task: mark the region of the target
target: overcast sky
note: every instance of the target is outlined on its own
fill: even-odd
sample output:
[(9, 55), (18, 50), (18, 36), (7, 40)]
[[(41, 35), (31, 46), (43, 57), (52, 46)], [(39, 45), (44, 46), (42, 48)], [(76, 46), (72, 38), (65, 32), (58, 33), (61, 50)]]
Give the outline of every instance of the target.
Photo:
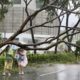
[[(69, 18), (69, 27), (73, 27), (77, 22), (78, 20), (78, 16), (77, 16), (73, 14), (71, 14)], [(66, 24), (66, 15), (63, 20), (62, 25), (65, 26)], [(61, 30), (64, 30), (62, 27)]]
[[(69, 18), (69, 26), (71, 26), (71, 27), (76, 24), (76, 23), (78, 20), (78, 16), (77, 16), (73, 14), (71, 14)], [(65, 15), (62, 25), (65, 25), (66, 21), (66, 17)]]

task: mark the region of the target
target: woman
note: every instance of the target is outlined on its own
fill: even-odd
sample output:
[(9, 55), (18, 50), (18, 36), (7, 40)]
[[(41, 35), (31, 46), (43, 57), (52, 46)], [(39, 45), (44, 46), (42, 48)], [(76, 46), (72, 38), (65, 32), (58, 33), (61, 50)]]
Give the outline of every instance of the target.
[(28, 62), (26, 54), (26, 51), (23, 49), (19, 48), (16, 53), (15, 57), (18, 63), (19, 73), (20, 74), (24, 74), (24, 70), (23, 72), (24, 67), (27, 67), (25, 66), (29, 63)]

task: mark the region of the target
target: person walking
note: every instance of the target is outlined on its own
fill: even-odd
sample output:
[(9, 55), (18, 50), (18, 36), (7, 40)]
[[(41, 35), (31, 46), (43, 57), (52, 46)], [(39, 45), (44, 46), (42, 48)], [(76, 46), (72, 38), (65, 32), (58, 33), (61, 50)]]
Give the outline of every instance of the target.
[(19, 74), (24, 74), (24, 66), (25, 68), (28, 63), (28, 60), (26, 54), (27, 53), (26, 50), (19, 48), (16, 53), (15, 56), (16, 59), (18, 64)]
[(11, 47), (11, 45), (8, 45), (5, 51), (6, 53), (5, 54), (6, 58), (5, 56), (4, 68), (3, 75), (4, 75), (8, 74), (10, 77), (12, 68), (13, 62), (13, 51)]

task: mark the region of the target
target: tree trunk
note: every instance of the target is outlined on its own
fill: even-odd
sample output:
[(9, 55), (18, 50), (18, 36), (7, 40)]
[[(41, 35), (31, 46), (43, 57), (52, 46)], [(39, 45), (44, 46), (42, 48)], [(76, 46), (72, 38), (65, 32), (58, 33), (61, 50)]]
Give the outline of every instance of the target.
[[(59, 17), (58, 17), (59, 24), (58, 32), (57, 37), (60, 33), (60, 31), (61, 21)], [(54, 51), (55, 55), (57, 53), (58, 45), (58, 43), (55, 47), (55, 53)], [(59, 36), (57, 39), (57, 43), (59, 40)], [(55, 13), (57, 16), (59, 16), (58, 15), (56, 11)]]
[[(70, 15), (67, 11), (66, 18), (66, 31), (68, 30), (68, 28), (69, 16)], [(68, 42), (70, 42), (70, 37), (68, 36), (69, 34), (69, 32), (67, 32), (66, 33), (67, 37), (68, 35), (67, 39)], [(71, 50), (71, 46), (69, 45), (67, 45), (69, 53)]]
[[(34, 44), (36, 43), (34, 38), (34, 34), (33, 29), (29, 30), (31, 31), (32, 41)], [(32, 25), (32, 20), (30, 20), (30, 28)], [(34, 54), (36, 54), (36, 50), (34, 50)], [(33, 47), (36, 48), (36, 46)]]

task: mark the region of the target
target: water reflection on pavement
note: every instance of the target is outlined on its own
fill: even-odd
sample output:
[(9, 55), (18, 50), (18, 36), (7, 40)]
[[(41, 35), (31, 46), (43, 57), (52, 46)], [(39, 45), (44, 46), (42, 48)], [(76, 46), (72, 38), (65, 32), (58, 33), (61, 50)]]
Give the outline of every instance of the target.
[[(80, 65), (57, 65), (56, 67), (57, 71), (52, 71), (48, 73), (45, 73), (45, 76), (44, 74), (42, 75), (41, 73), (40, 80), (80, 80)], [(63, 71), (62, 69), (63, 67)], [(61, 70), (61, 71), (60, 72), (60, 70)]]
[(0, 80), (36, 80), (34, 77), (28, 76), (29, 77), (22, 75), (17, 76), (19, 75), (15, 76), (4, 76), (0, 77)]
[(36, 80), (37, 74), (34, 72), (26, 72), (28, 73), (23, 74), (25, 75), (13, 74), (10, 76), (7, 75), (5, 76), (0, 75), (0, 80)]
[(24, 75), (19, 75), (18, 73), (14, 74), (13, 74), (10, 76), (5, 75), (7, 76), (2, 76), (0, 73), (0, 80), (80, 80), (80, 65), (79, 64), (77, 65), (73, 64), (75, 65), (68, 65), (60, 64), (56, 64), (51, 66), (45, 65), (43, 66), (38, 68), (32, 69), (30, 68), (29, 70), (27, 67), (27, 71), (25, 70), (26, 71)]

